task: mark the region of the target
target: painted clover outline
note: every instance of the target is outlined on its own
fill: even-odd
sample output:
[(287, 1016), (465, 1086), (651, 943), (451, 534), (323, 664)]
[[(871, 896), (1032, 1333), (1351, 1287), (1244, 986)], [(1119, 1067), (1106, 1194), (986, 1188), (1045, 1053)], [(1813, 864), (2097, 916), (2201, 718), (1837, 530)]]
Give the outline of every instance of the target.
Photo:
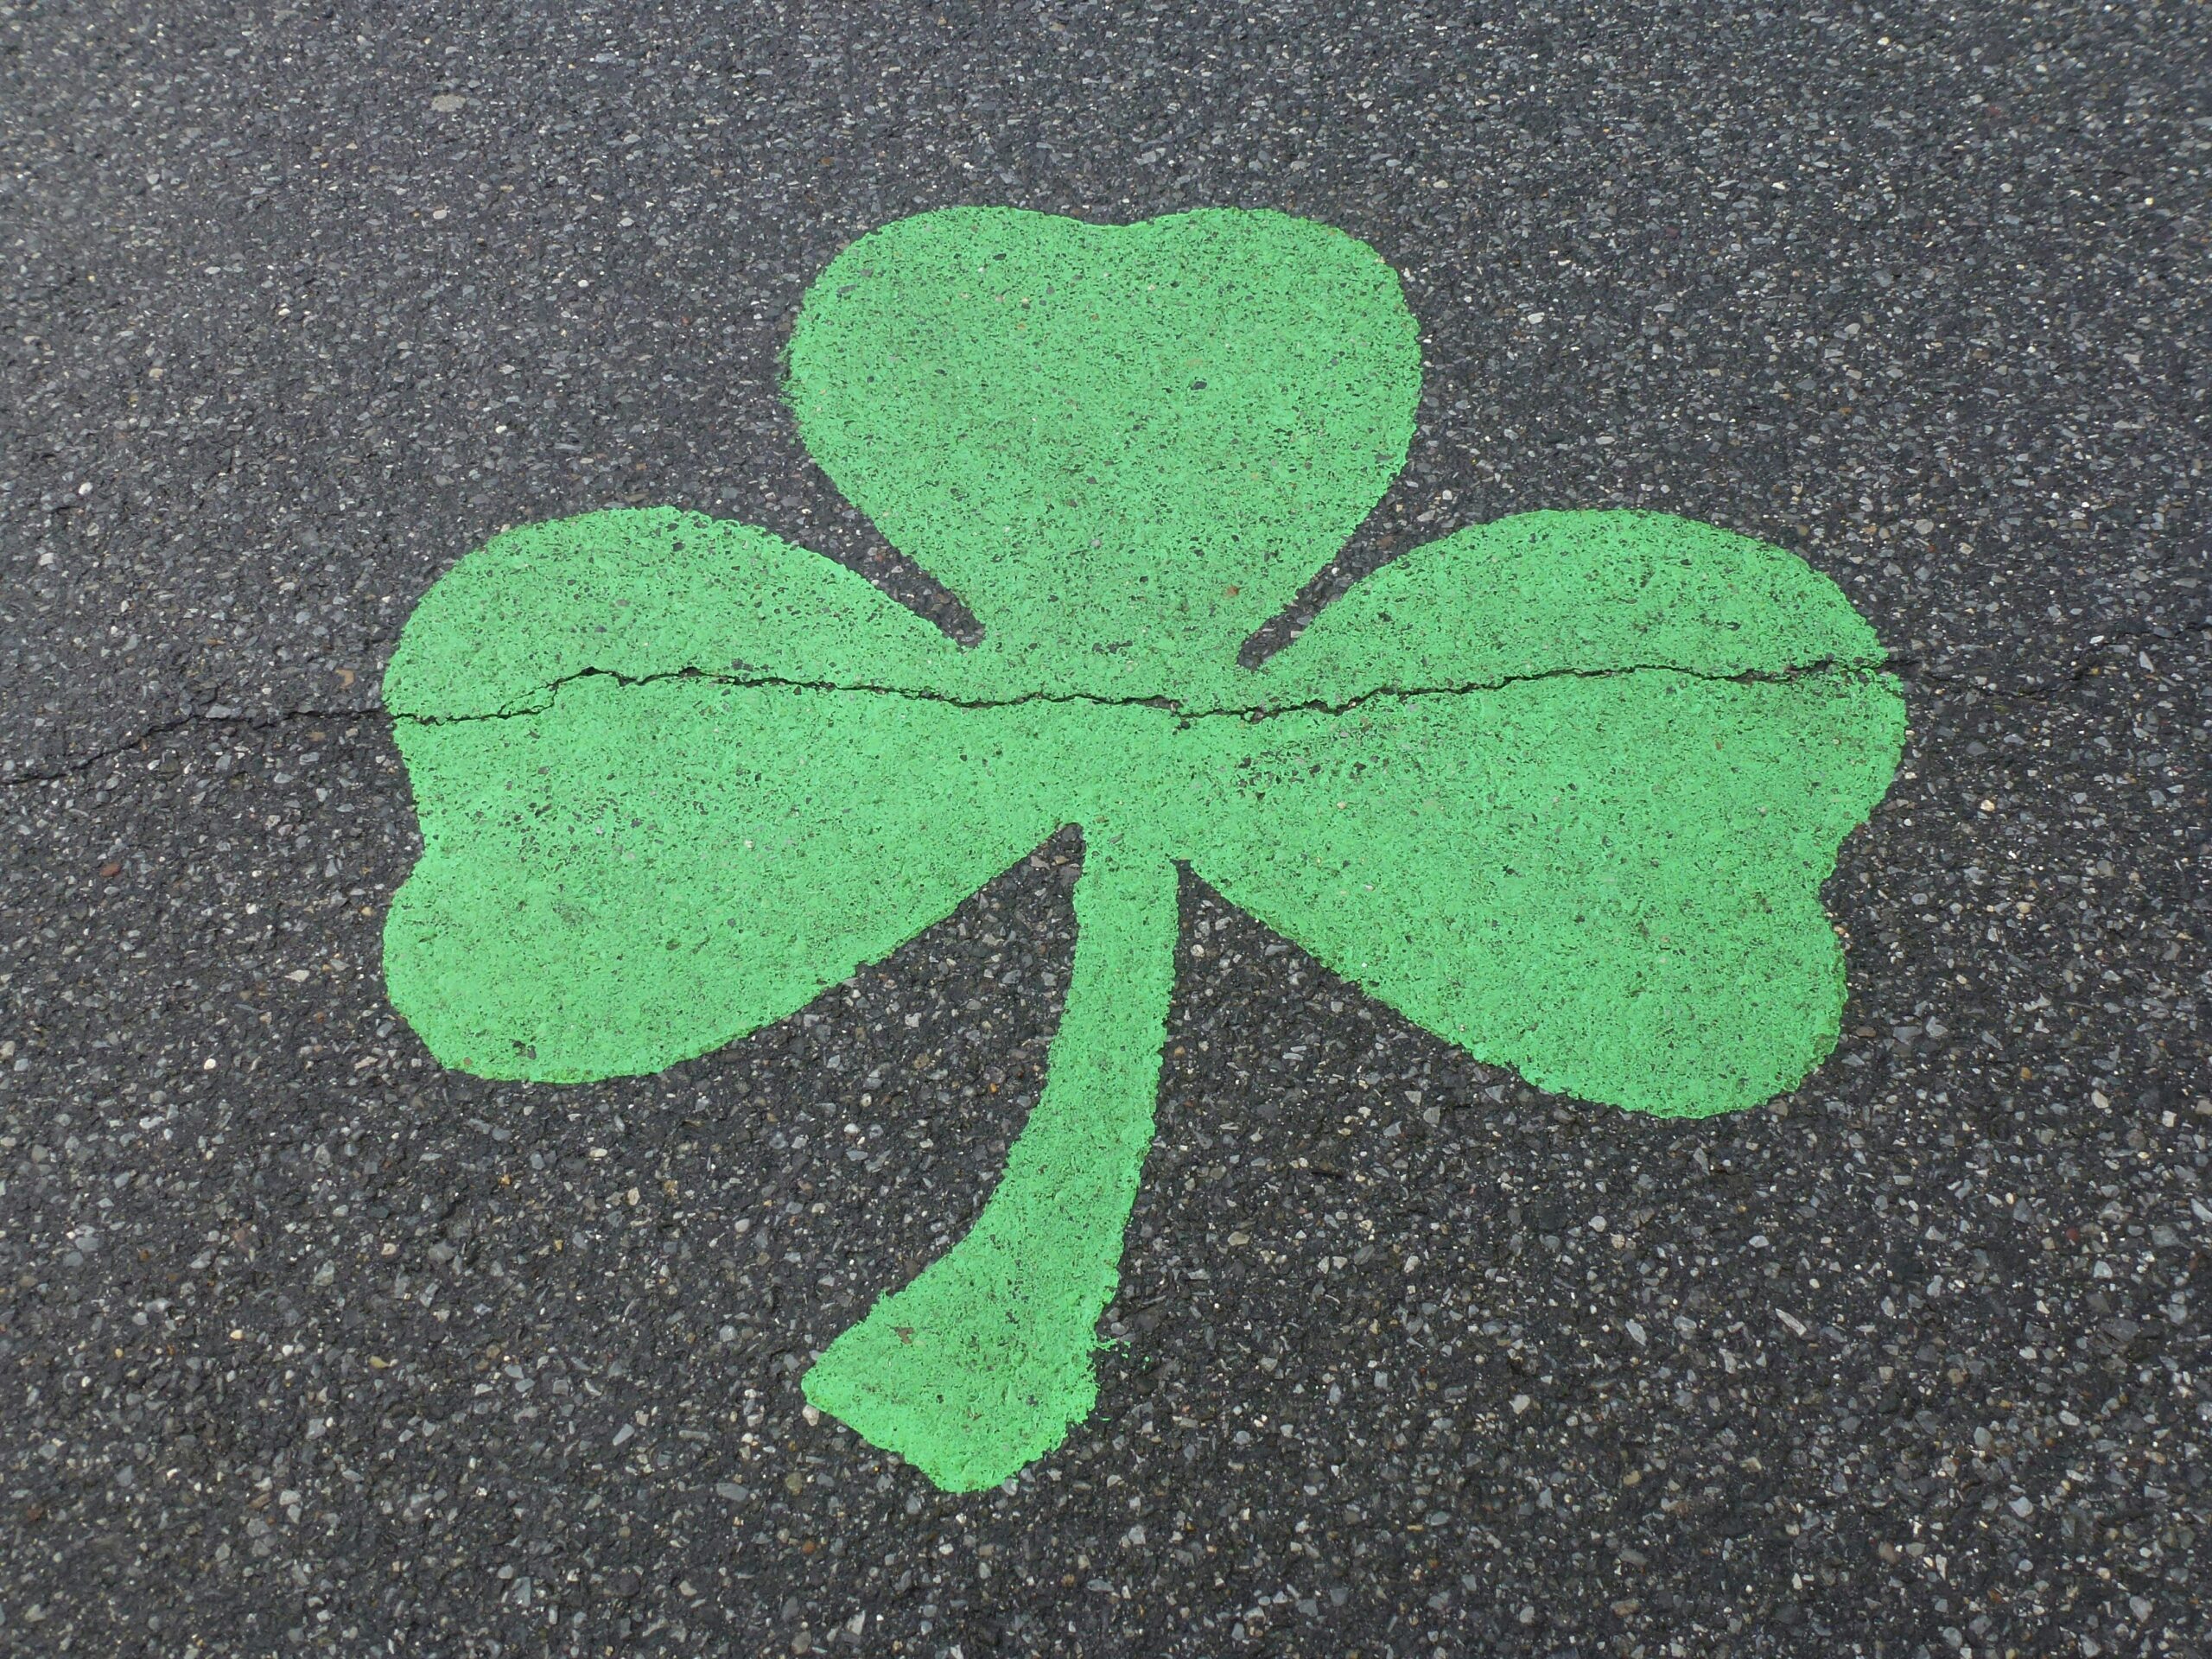
[(594, 513), (501, 534), (436, 582), (407, 625), (384, 685), (415, 792), (424, 849), (385, 930), (390, 996), (442, 1063), (489, 1077), (569, 1081), (656, 1071), (782, 1018), (912, 938), (1069, 823), (1084, 830), (1075, 959), (1044, 1088), (993, 1193), (958, 1244), (831, 1344), (804, 1380), (807, 1398), (950, 1491), (998, 1483), (1058, 1445), (1096, 1403), (1092, 1358), (1151, 1132), (1176, 945), (1179, 867), (1427, 1030), (1548, 1089), (1628, 1109), (1681, 1116), (1744, 1108), (1793, 1087), (1834, 1048), (1844, 995), (1842, 954), (1818, 899), (1840, 843), (1886, 791), (1904, 741), (1904, 703), (1873, 633), (1830, 581), (1783, 550), (1684, 519), (1633, 512), (1532, 512), (1446, 536), (1367, 575), (1260, 668), (1239, 666), (1238, 648), (1333, 556), (1405, 462), (1420, 385), (1418, 337), (1395, 273), (1363, 242), (1277, 213), (1209, 209), (1119, 227), (982, 207), (923, 213), (860, 238), (808, 289), (792, 337), (786, 393), (808, 452), (887, 537), (967, 603), (985, 632), (964, 649), (850, 571), (757, 529), (663, 508)]

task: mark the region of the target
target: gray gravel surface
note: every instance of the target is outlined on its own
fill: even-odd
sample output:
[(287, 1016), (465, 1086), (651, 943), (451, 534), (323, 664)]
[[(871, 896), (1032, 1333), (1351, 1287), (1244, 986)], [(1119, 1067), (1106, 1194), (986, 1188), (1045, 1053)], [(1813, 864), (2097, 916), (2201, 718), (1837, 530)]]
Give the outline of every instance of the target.
[[(2208, 1150), (2209, 203), (2212, 11), (2187, 5), (1414, 7), (247, 5), (0, 5), (0, 1651), (88, 1655), (677, 1653), (2097, 1656), (2206, 1652)], [(1837, 578), (1904, 661), (1914, 728), (1904, 773), (1827, 889), (1853, 976), (1843, 1046), (1796, 1095), (1692, 1126), (1588, 1108), (1466, 1063), (1189, 882), (1166, 1077), (1094, 1421), (1007, 1490), (949, 1498), (802, 1405), (810, 1355), (965, 1224), (1033, 1098), (1068, 967), (1077, 841), (1057, 840), (887, 963), (768, 1033), (657, 1077), (564, 1090), (487, 1084), (438, 1069), (382, 999), (378, 930), (417, 841), (377, 683), (397, 629), (431, 580), (499, 526), (626, 500), (741, 516), (849, 562), (957, 629), (962, 620), (806, 463), (775, 395), (779, 348), (803, 285), (854, 234), (920, 207), (981, 200), (1122, 219), (1205, 203), (1281, 206), (1355, 231), (1401, 268), (1423, 329), (1427, 383), (1412, 467), (1304, 608), (1414, 540), (1535, 506), (1659, 505), (1789, 544)]]

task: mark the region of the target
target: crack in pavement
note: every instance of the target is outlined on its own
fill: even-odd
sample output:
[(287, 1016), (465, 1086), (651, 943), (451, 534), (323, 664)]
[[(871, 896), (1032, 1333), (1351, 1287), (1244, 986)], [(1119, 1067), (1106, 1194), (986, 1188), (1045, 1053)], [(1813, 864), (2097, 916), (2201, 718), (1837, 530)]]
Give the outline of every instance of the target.
[(78, 755), (68, 756), (42, 769), (26, 769), (0, 779), (0, 789), (59, 780), (83, 772), (162, 737), (202, 724), (238, 724), (264, 728), (302, 719), (353, 720), (390, 717), (380, 703), (352, 709), (308, 708), (255, 713), (238, 709), (214, 712), (224, 705), (211, 703), (210, 708), (176, 716), (143, 728), (115, 744)]
[(1435, 685), (1376, 687), (1341, 700), (1306, 699), (1283, 702), (1191, 706), (1166, 696), (1114, 696), (1094, 693), (1034, 691), (996, 698), (963, 696), (936, 690), (862, 682), (818, 681), (770, 675), (710, 672), (692, 667), (634, 677), (598, 667), (582, 669), (534, 690), (534, 701), (478, 713), (442, 715), (396, 711), (392, 717), (423, 726), (524, 718), (547, 711), (567, 686), (592, 678), (607, 678), (626, 687), (689, 681), (744, 687), (898, 696), (956, 708), (982, 710), (1036, 705), (1085, 705), (1101, 708), (1144, 708), (1161, 710), (1181, 719), (1232, 718), (1256, 721), (1296, 713), (1344, 714), (1380, 701), (1471, 695), (1559, 678), (1611, 678), (1642, 673), (1668, 673), (1717, 683), (1786, 683), (1829, 673), (1880, 672), (1888, 665), (1881, 659), (1825, 658), (1782, 670), (1745, 670), (1724, 674), (1661, 663), (1622, 664), (1599, 669), (1567, 667)]
[[(1037, 692), (1001, 699), (963, 698), (916, 688), (709, 673), (692, 668), (633, 677), (596, 667), (581, 670), (542, 687), (545, 700), (524, 707), (459, 715), (397, 715), (380, 702), (352, 708), (307, 708), (257, 712), (226, 709), (219, 703), (150, 725), (110, 746), (0, 778), (0, 789), (59, 781), (111, 760), (159, 738), (201, 724), (238, 724), (264, 729), (301, 719), (408, 721), (424, 725), (518, 718), (545, 712), (563, 686), (590, 677), (608, 677), (627, 686), (691, 678), (735, 685), (899, 696), (980, 709), (1039, 703), (1089, 703), (1103, 707), (1150, 707), (1172, 711), (1185, 718), (1263, 719), (1292, 713), (1345, 714), (1368, 703), (1394, 698), (1466, 695), (1560, 677), (1598, 678), (1644, 672), (1673, 673), (1714, 683), (1752, 683), (1787, 682), (1832, 672), (1891, 672), (1910, 682), (1963, 687), (2010, 701), (2049, 703), (2063, 701), (2061, 690), (2013, 690), (1935, 670), (1917, 658), (1893, 656), (1878, 659), (1826, 659), (1781, 671), (1745, 671), (1731, 674), (1704, 672), (1662, 664), (1631, 664), (1606, 669), (1563, 668), (1435, 687), (1382, 687), (1338, 702), (1315, 700), (1274, 705), (1184, 708), (1166, 698), (1105, 697), (1095, 694)], [(2083, 679), (2078, 667), (2065, 677), (2069, 684)]]

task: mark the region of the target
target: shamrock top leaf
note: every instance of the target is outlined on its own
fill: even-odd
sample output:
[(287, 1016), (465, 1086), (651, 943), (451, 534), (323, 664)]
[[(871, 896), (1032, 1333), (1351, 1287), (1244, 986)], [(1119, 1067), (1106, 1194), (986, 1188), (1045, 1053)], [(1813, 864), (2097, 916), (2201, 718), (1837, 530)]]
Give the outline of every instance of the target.
[(1063, 691), (1212, 702), (1232, 676), (1236, 649), (1335, 554), (1404, 464), (1421, 380), (1416, 329), (1393, 271), (1365, 245), (1328, 227), (1271, 213), (1208, 209), (1121, 227), (1001, 209), (957, 209), (907, 219), (861, 238), (810, 288), (791, 346), (788, 391), (799, 432), (817, 461), (885, 535), (966, 601), (985, 630), (982, 659), (1009, 659), (1005, 687), (1049, 683)]
[(1834, 1046), (1844, 994), (1841, 953), (1817, 899), (1840, 842), (1886, 788), (1903, 737), (1903, 707), (1873, 635), (1831, 582), (1781, 550), (1661, 514), (1542, 512), (1472, 528), (1411, 551), (1357, 585), (1260, 670), (1238, 667), (1237, 646), (1334, 553), (1402, 461), (1419, 382), (1413, 324), (1389, 268), (1351, 238), (1274, 213), (1209, 212), (1106, 227), (1000, 209), (925, 213), (861, 238), (809, 289), (792, 341), (790, 398), (810, 452), (894, 543), (949, 584), (986, 626), (964, 651), (855, 575), (758, 530), (663, 509), (600, 513), (503, 534), (442, 580), (411, 619), (385, 683), (421, 816), (424, 854), (387, 919), (391, 995), (440, 1059), (486, 1075), (560, 1081), (656, 1070), (779, 1018), (939, 918), (1066, 823), (1084, 830), (1076, 963), (1043, 1096), (963, 1243), (834, 1343), (805, 1383), (814, 1402), (954, 1488), (994, 1483), (1056, 1444), (1095, 1397), (1089, 1354), (1145, 1152), (1172, 977), (1178, 863), (1430, 1031), (1550, 1088), (1636, 1109), (1687, 1116), (1749, 1106), (1794, 1084)]

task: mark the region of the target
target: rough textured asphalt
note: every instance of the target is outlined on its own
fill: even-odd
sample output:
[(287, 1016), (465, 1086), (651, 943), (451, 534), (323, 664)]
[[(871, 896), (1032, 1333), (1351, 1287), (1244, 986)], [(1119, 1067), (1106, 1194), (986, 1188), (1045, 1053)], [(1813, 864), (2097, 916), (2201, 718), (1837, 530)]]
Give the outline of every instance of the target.
[[(93, 1655), (633, 1653), (2094, 1656), (2205, 1652), (2209, 1605), (2207, 810), (2212, 12), (2192, 5), (1256, 7), (1215, 22), (1178, 8), (164, 4), (0, 5), (0, 1650)], [(1069, 961), (1074, 840), (1054, 842), (888, 962), (777, 1028), (659, 1077), (571, 1089), (493, 1085), (438, 1069), (382, 999), (378, 929), (417, 843), (377, 683), (397, 628), (431, 580), (499, 526), (622, 501), (672, 503), (762, 523), (951, 614), (805, 462), (776, 397), (778, 348), (804, 283), (855, 233), (925, 206), (995, 201), (1120, 220), (1204, 203), (1283, 207), (1352, 230), (1401, 268), (1423, 329), (1427, 383), (1412, 467), (1311, 601), (1419, 538), (1535, 506), (1660, 505), (1792, 546), (1837, 579), (1904, 662), (1914, 729), (1904, 772), (1827, 891), (1851, 954), (1852, 1001), (1837, 1056), (1787, 1100), (1703, 1125), (1655, 1122), (1540, 1095), (1411, 1030), (1191, 883), (1162, 1104), (1094, 1421), (1008, 1490), (949, 1498), (802, 1408), (808, 1357), (965, 1224), (1033, 1096)]]

